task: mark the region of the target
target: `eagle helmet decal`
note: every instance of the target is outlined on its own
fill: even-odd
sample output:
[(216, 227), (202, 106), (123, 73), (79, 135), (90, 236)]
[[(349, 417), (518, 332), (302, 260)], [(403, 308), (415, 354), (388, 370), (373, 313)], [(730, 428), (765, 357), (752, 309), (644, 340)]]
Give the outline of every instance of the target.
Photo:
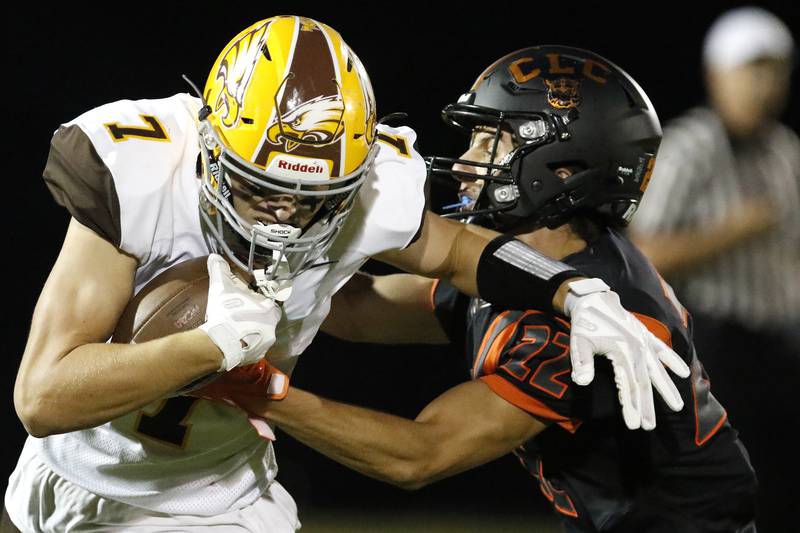
[(284, 144), (287, 153), (293, 151), (301, 142), (305, 141), (321, 145), (333, 143), (339, 140), (344, 130), (343, 118), (344, 112), (344, 103), (340, 96), (318, 96), (311, 100), (301, 103), (295, 108), (282, 115), (277, 115), (270, 124), (267, 131), (267, 140), (274, 145)]

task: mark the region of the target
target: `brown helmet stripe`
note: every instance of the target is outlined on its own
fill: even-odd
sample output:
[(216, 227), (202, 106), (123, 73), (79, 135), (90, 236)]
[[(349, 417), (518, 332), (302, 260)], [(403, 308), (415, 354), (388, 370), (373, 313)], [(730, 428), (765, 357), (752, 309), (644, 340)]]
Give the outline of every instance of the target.
[[(299, 29), (294, 47), (292, 59), (279, 96), (278, 107), (274, 112), (285, 118), (301, 106), (319, 97), (336, 97), (340, 95), (336, 79), (335, 56), (332, 56), (326, 37), (319, 26), (311, 19), (298, 17)], [(259, 166), (266, 166), (270, 152), (276, 150), (290, 152), (294, 155), (331, 160), (333, 164), (331, 172), (335, 177), (339, 172), (341, 157), (341, 140), (322, 146), (300, 144), (294, 145), (289, 148), (285, 139), (282, 145), (273, 144), (265, 135), (254, 161)], [(302, 129), (297, 129), (297, 136), (302, 136)], [(284, 121), (284, 127), (292, 124)], [(272, 98), (273, 94), (264, 96)]]

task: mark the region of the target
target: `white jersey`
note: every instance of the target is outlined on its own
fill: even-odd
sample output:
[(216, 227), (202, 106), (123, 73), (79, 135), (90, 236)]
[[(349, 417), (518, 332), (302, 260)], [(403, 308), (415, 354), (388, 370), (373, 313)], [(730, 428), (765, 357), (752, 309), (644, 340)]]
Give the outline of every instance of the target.
[[(159, 100), (121, 101), (95, 108), (64, 126), (56, 133), (45, 177), (57, 201), (68, 208), (73, 216), (139, 260), (135, 281), (136, 292), (160, 272), (177, 263), (209, 253), (201, 230), (198, 207), (199, 191), (197, 113), (201, 103), (187, 94)], [(251, 504), (267, 489), (278, 471), (271, 443), (259, 438), (240, 409), (183, 396), (157, 402), (95, 428), (40, 439), (30, 438), (25, 446), (36, 446), (46, 464), (60, 476), (103, 497), (160, 512), (176, 514), (213, 515)], [(423, 217), (425, 168), (422, 158), (412, 148), (416, 135), (411, 129), (379, 127), (380, 133), (405, 140), (408, 150), (405, 155), (390, 144), (381, 144), (376, 161), (337, 240), (317, 266), (294, 278), (292, 297), (286, 302), (270, 357), (281, 369), (290, 373), (298, 357), (311, 342), (329, 310), (331, 297), (371, 255), (407, 246), (418, 232)], [(89, 162), (76, 162), (75, 147), (63, 154), (56, 141), (59, 136), (82, 142)], [(74, 184), (90, 171), (105, 175), (104, 185)], [(104, 206), (81, 195), (107, 199)]]

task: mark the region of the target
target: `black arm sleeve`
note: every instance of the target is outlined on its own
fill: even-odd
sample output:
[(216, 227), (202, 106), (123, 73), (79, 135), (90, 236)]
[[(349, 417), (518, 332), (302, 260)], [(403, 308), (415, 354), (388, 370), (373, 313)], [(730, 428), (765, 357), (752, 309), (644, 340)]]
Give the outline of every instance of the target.
[(499, 307), (515, 309), (528, 309), (533, 308), (548, 311), (553, 310), (552, 300), (559, 287), (564, 280), (575, 277), (589, 277), (565, 263), (551, 259), (510, 236), (504, 235), (496, 238), (488, 244), (482, 253), (478, 266), (477, 275), (478, 292), (483, 299)]

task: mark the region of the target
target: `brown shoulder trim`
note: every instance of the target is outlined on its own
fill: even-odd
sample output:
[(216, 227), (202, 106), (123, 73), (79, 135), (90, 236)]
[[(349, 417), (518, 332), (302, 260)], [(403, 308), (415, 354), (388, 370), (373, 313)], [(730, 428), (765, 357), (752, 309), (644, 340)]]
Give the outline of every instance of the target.
[(99, 156), (87, 135), (76, 125), (60, 127), (53, 137), (47, 162), (43, 174), (44, 180), (56, 202), (66, 208), (74, 218), (119, 248), (121, 241), (121, 233), (119, 201), (111, 172)]

